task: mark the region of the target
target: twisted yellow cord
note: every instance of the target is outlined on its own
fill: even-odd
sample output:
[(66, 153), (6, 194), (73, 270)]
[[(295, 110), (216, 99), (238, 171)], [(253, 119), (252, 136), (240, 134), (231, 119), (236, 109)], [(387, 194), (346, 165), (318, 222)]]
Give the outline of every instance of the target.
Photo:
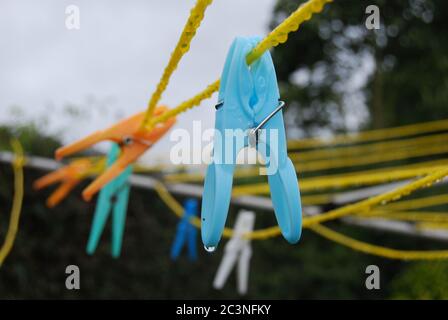
[(24, 181), (23, 174), (23, 167), (25, 160), (23, 154), (23, 148), (18, 140), (12, 140), (11, 143), (13, 149), (15, 153), (15, 158), (13, 162), (14, 180), (14, 196), (9, 225), (5, 240), (0, 250), (0, 268), (4, 261), (10, 252), (13, 246), (16, 235), (18, 230), (19, 222), (23, 199), (23, 195), (24, 189), (23, 185)]
[(205, 9), (211, 4), (213, 0), (198, 0), (192, 9), (189, 17), (185, 25), (181, 35), (175, 48), (171, 55), (169, 62), (165, 69), (156, 89), (152, 95), (150, 100), (143, 120), (141, 126), (150, 128), (147, 126), (150, 119), (153, 114), (154, 109), (159, 101), (168, 84), (172, 74), (177, 67), (184, 54), (189, 51), (190, 45), (191, 42), (204, 17)]
[(372, 141), (391, 139), (420, 134), (448, 130), (448, 119), (434, 121), (391, 128), (379, 129), (350, 134), (343, 134), (334, 136), (328, 139), (311, 138), (296, 140), (288, 140), (288, 148), (310, 148), (319, 147), (327, 145), (347, 144)]
[[(306, 228), (311, 226), (317, 224), (351, 215), (363, 212), (367, 212), (377, 205), (381, 204), (383, 205), (391, 201), (395, 201), (408, 194), (418, 189), (428, 187), (448, 175), (448, 169), (444, 169), (439, 171), (389, 192), (349, 205), (329, 211), (325, 213), (309, 217), (304, 217), (303, 222), (303, 227)], [(277, 236), (280, 234), (280, 230), (278, 226), (277, 226), (255, 231), (248, 235), (247, 237), (253, 240), (255, 239), (262, 240)]]
[(420, 230), (447, 230), (448, 228), (448, 222), (437, 222), (427, 221), (423, 221), (416, 224), (416, 228)]
[[(318, 13), (322, 11), (323, 7), (326, 3), (332, 2), (332, 0), (310, 0), (299, 6), (297, 10), (293, 13), (265, 37), (246, 57), (247, 63), (250, 64), (261, 56), (264, 52), (277, 45), (286, 41), (289, 33), (296, 31), (303, 22), (309, 20), (314, 13)], [(192, 98), (182, 103), (168, 112), (151, 119), (146, 127), (151, 127), (158, 123), (166, 121), (170, 117), (177, 115), (200, 104), (205, 99), (209, 98), (215, 92), (219, 90), (219, 87), (220, 79), (207, 86), (207, 88)]]
[(301, 5), (296, 10), (278, 26), (266, 37), (247, 55), (246, 60), (248, 66), (258, 59), (268, 50), (273, 47), (276, 47), (280, 43), (285, 43), (288, 39), (289, 33), (297, 31), (300, 25), (304, 22), (311, 19), (312, 15), (316, 13), (320, 13), (326, 3), (332, 2), (332, 0), (311, 0)]
[[(386, 182), (392, 179), (387, 178), (391, 172), (396, 172), (395, 166), (393, 167), (387, 167), (379, 169), (373, 169), (360, 171), (356, 171), (348, 173), (323, 176), (312, 178), (301, 178), (301, 183), (306, 182), (310, 179), (326, 178), (338, 180), (339, 179), (345, 179), (345, 177), (354, 177), (356, 176), (361, 179), (355, 184), (358, 186), (381, 183), (381, 179)], [(169, 183), (180, 182), (203, 182), (205, 176), (201, 173), (178, 173), (176, 174), (167, 174), (164, 176), (164, 180)], [(448, 160), (438, 160), (434, 161), (430, 161), (408, 165), (400, 165), (401, 170), (406, 170), (405, 174), (409, 176), (407, 170), (424, 168), (423, 171), (432, 171), (433, 169), (442, 168), (448, 166)], [(269, 189), (263, 187), (263, 184), (252, 184), (250, 185), (242, 185), (241, 187), (245, 186), (249, 187), (240, 189), (240, 186), (237, 187), (235, 195), (244, 195), (251, 191), (248, 189), (255, 186), (261, 186), (249, 194), (267, 194), (269, 193)], [(259, 172), (259, 168), (255, 167), (250, 169), (236, 170), (234, 177), (236, 179), (260, 177)], [(371, 181), (371, 174), (385, 175), (383, 178), (378, 178), (380, 181)], [(303, 190), (304, 192), (311, 191), (312, 189), (308, 190)], [(410, 178), (416, 175), (410, 174)], [(362, 180), (366, 177), (367, 181)], [(422, 173), (420, 171), (416, 173)]]
[[(421, 168), (397, 170), (388, 170), (380, 174), (377, 170), (372, 170), (373, 172), (360, 175), (345, 174), (324, 176), (304, 179), (300, 181), (300, 190), (303, 192), (318, 190), (342, 188), (366, 185), (371, 185), (412, 178), (424, 175), (436, 171), (446, 169), (447, 165), (442, 166), (428, 167)], [(232, 193), (233, 196), (239, 196), (251, 194), (269, 194), (270, 192), (269, 184), (265, 183), (258, 183), (254, 184), (234, 186)]]
[[(304, 218), (303, 227), (308, 228), (325, 238), (360, 252), (371, 254), (392, 259), (416, 260), (444, 259), (448, 258), (448, 250), (422, 251), (412, 251), (398, 250), (370, 244), (356, 240), (331, 230), (323, 226), (319, 223), (358, 212), (360, 210), (368, 210), (374, 205), (388, 201), (393, 201), (404, 195), (423, 187), (427, 187), (441, 178), (448, 175), (448, 170), (444, 170), (428, 176), (388, 193), (368, 199), (346, 207), (330, 211), (325, 214), (309, 218)], [(171, 195), (166, 189), (164, 185), (158, 182), (155, 186), (155, 189), (161, 198), (167, 205), (178, 217), (182, 217), (184, 212), (182, 207)], [(278, 226), (274, 226), (245, 234), (244, 237), (253, 240), (265, 240), (279, 235), (280, 233)], [(224, 228), (223, 237), (230, 238), (233, 234), (233, 230), (229, 228)], [(193, 217), (190, 221), (195, 227), (200, 228), (200, 219)]]
[(345, 246), (353, 250), (386, 258), (404, 260), (423, 260), (448, 259), (448, 250), (439, 250), (425, 251), (409, 250), (411, 251), (393, 249), (371, 244), (354, 239), (340, 233), (334, 231), (322, 225), (317, 224), (309, 227), (312, 231), (329, 240)]
[[(378, 169), (372, 169), (334, 175), (322, 176), (318, 178), (338, 179), (340, 178), (357, 176), (362, 179), (365, 175), (369, 179), (372, 174), (375, 174), (387, 176), (389, 173), (397, 170), (396, 166), (386, 167)], [(164, 175), (164, 180), (171, 183), (176, 182), (201, 182), (205, 179), (203, 173), (174, 173)], [(407, 170), (434, 167), (442, 167), (448, 165), (448, 159), (442, 159), (440, 160), (424, 161), (407, 165), (400, 165), (400, 170)], [(238, 179), (243, 178), (252, 178), (260, 176), (259, 171), (261, 167), (255, 166), (252, 167), (237, 169), (235, 171), (234, 178)], [(261, 194), (270, 192), (267, 189), (259, 193)], [(310, 178), (304, 178), (300, 181), (305, 181)], [(360, 186), (364, 183), (361, 179), (360, 181)], [(299, 168), (299, 172), (302, 173), (300, 170)]]
[(377, 152), (354, 157), (335, 157), (322, 160), (304, 161), (300, 161), (300, 156), (298, 153), (297, 157), (291, 157), (291, 161), (298, 160), (295, 165), (296, 170), (299, 172), (316, 172), (316, 171), (359, 166), (381, 163), (407, 159), (437, 155), (448, 153), (448, 144), (438, 144), (430, 145), (425, 147), (398, 149), (387, 152)]
[(429, 196), (427, 197), (414, 199), (410, 200), (402, 201), (385, 206), (384, 209), (390, 211), (403, 211), (411, 209), (415, 210), (416, 209), (424, 208), (441, 205), (448, 204), (448, 194), (443, 194), (441, 195)]
[(386, 210), (386, 206), (378, 210), (371, 211), (358, 216), (363, 219), (377, 219), (398, 220), (405, 221), (426, 222), (430, 222), (435, 223), (444, 222), (442, 223), (448, 222), (448, 212), (444, 212), (408, 211), (403, 211), (391, 212)]
[(199, 105), (202, 101), (211, 97), (213, 93), (219, 90), (220, 80), (218, 80), (213, 83), (209, 85), (206, 89), (188, 100), (187, 100), (176, 107), (171, 109), (156, 117), (150, 119), (148, 127), (150, 128), (154, 126), (158, 123), (161, 123), (166, 121), (170, 118), (188, 110), (194, 107)]
[[(428, 187), (440, 180), (444, 177), (448, 176), (448, 168), (437, 171), (415, 181), (391, 191), (359, 202), (336, 209), (314, 216), (308, 217), (304, 217), (303, 222), (303, 227), (306, 228), (316, 224), (336, 219), (350, 215), (367, 212), (379, 204), (385, 205), (389, 202), (398, 200), (402, 197), (409, 194), (418, 189)], [(180, 217), (183, 215), (183, 208), (171, 195), (162, 183), (157, 183), (154, 188), (161, 198), (174, 213)], [(278, 226), (274, 226), (267, 228), (253, 231), (244, 235), (246, 238), (254, 240), (263, 240), (280, 235), (280, 230)], [(225, 228), (223, 235), (227, 238), (233, 234), (232, 229)], [(196, 217), (191, 220), (193, 225), (200, 228), (200, 220)]]
[(448, 140), (448, 133), (444, 133), (442, 134), (433, 134), (420, 137), (415, 137), (397, 140), (376, 142), (359, 145), (345, 145), (336, 147), (332, 145), (320, 147), (316, 149), (306, 150), (295, 152), (297, 151), (290, 151), (289, 154), (291, 160), (304, 161), (319, 160), (337, 157), (352, 157), (358, 155), (363, 155), (389, 151), (394, 151), (398, 149), (413, 148), (430, 145), (431, 144), (441, 143)]
[(374, 206), (380, 204), (384, 205), (391, 201), (396, 201), (418, 189), (429, 187), (434, 183), (439, 181), (448, 175), (448, 168), (446, 168), (430, 174), (425, 177), (417, 180), (404, 186), (383, 194), (375, 196), (366, 200), (365, 200), (336, 209), (327, 213), (307, 218), (304, 222), (304, 226), (336, 219), (350, 214), (368, 211)]

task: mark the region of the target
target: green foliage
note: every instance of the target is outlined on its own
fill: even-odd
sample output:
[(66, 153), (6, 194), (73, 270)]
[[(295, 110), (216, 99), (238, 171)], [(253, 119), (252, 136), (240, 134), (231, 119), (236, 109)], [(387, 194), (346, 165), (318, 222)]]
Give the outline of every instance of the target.
[(46, 157), (54, 157), (54, 151), (60, 146), (60, 142), (54, 137), (43, 134), (35, 124), (27, 124), (14, 127), (0, 126), (0, 150), (11, 150), (10, 142), (11, 138), (16, 137), (21, 143), (25, 151), (29, 154)]
[(403, 270), (391, 284), (392, 290), (391, 298), (396, 299), (448, 299), (448, 262), (444, 261), (430, 262), (423, 262), (413, 263)]

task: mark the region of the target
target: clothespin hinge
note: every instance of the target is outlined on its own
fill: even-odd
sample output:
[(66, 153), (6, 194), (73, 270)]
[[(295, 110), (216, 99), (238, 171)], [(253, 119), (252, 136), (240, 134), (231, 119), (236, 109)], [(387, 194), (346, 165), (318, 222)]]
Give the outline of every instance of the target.
[(285, 101), (279, 100), (279, 105), (254, 128), (250, 129), (249, 134), (249, 145), (253, 147), (257, 146), (258, 140), (258, 134), (261, 128), (276, 114), (281, 110), (282, 110), (285, 105)]

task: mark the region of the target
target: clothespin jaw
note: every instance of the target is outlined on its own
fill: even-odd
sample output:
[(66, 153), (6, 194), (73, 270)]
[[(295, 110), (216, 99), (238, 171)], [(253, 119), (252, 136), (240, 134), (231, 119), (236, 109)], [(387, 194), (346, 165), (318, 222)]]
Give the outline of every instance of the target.
[[(89, 254), (93, 254), (97, 247), (106, 222), (112, 211), (112, 241), (111, 252), (112, 256), (116, 258), (120, 255), (125, 223), (129, 192), (130, 187), (127, 181), (132, 172), (132, 167), (128, 166), (119, 176), (107, 184), (100, 192), (93, 220), (86, 251)], [(120, 149), (118, 145), (114, 143), (109, 151), (107, 159), (107, 167), (112, 166), (117, 159), (120, 153)]]
[[(108, 140), (118, 143), (121, 149), (121, 153), (117, 161), (91, 183), (83, 192), (83, 198), (88, 201), (105, 185), (116, 177), (135, 161), (147, 150), (163, 136), (174, 124), (176, 120), (174, 117), (169, 119), (165, 122), (157, 125), (152, 130), (148, 131), (142, 130), (140, 125), (144, 118), (144, 111), (121, 121), (109, 128), (104, 130), (95, 132), (87, 137), (69, 145), (56, 150), (56, 159), (60, 159), (71, 154), (81, 151), (101, 141)], [(162, 114), (169, 109), (164, 106), (160, 106), (154, 110), (154, 115), (157, 116)]]
[(237, 283), (238, 293), (242, 295), (246, 294), (248, 286), (249, 272), (249, 263), (252, 253), (250, 242), (250, 240), (244, 237), (245, 234), (250, 232), (253, 230), (255, 221), (255, 213), (251, 211), (241, 210), (238, 214), (234, 228), (234, 234), (225, 246), (223, 258), (219, 266), (212, 286), (216, 289), (222, 289), (232, 269), (237, 265)]
[(90, 159), (78, 159), (63, 167), (38, 179), (33, 183), (33, 187), (36, 191), (56, 183), (61, 182), (61, 184), (50, 196), (47, 200), (47, 206), (51, 208), (60, 203), (86, 176), (90, 174), (94, 165), (93, 161)]
[[(130, 186), (126, 181), (121, 186), (121, 190), (118, 191), (116, 202), (113, 210), (112, 223), (112, 238), (111, 255), (116, 258), (120, 256), (125, 225), (127, 209), (130, 191)], [(125, 171), (122, 175), (130, 176), (131, 172), (131, 165)]]
[(197, 261), (197, 248), (196, 244), (197, 232), (196, 228), (189, 222), (191, 218), (197, 215), (198, 209), (198, 202), (195, 198), (190, 198), (184, 201), (184, 215), (181, 220), (178, 224), (176, 234), (171, 250), (170, 256), (173, 261), (177, 259), (182, 249), (186, 243), (188, 251), (188, 256), (191, 261)]

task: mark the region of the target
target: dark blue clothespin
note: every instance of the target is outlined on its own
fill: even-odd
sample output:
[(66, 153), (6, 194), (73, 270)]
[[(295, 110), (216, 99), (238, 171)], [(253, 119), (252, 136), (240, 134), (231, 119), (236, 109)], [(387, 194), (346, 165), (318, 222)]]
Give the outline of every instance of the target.
[(178, 223), (176, 235), (172, 247), (170, 256), (173, 261), (177, 259), (186, 241), (187, 242), (188, 250), (188, 256), (191, 261), (197, 260), (197, 250), (196, 243), (197, 231), (195, 227), (189, 221), (191, 218), (196, 216), (198, 212), (198, 201), (193, 198), (188, 198), (184, 203), (184, 214), (180, 222)]

